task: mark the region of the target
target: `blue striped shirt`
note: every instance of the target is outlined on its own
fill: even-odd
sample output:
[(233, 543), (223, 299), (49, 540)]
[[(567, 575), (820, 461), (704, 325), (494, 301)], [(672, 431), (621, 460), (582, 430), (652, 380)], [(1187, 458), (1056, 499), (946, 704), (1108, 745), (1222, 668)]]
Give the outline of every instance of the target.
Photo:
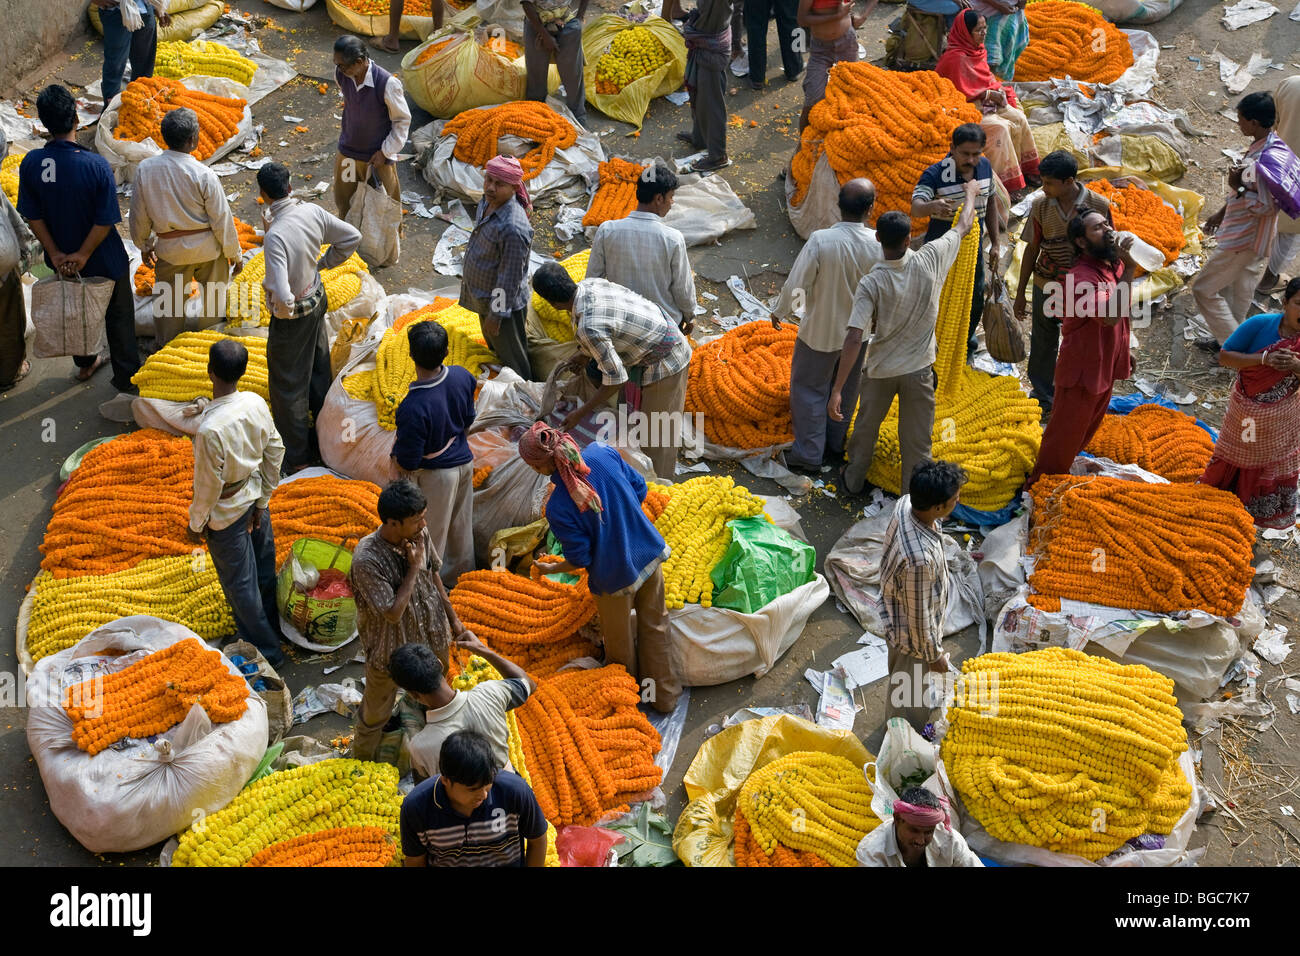
[(547, 822), (530, 788), (517, 774), (505, 771), (497, 774), (487, 799), (466, 818), (452, 807), (439, 774), (419, 785), (406, 796), (400, 811), (400, 830), (404, 855), (410, 857), (426, 856), (427, 866), (517, 867), (525, 865), (525, 841), (542, 839), (547, 831)]

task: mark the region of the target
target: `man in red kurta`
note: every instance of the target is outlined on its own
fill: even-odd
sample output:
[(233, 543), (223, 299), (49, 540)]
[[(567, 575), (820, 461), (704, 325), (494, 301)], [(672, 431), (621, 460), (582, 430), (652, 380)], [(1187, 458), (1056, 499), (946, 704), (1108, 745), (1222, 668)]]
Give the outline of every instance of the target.
[(1077, 454), (1085, 448), (1100, 425), (1107, 410), (1114, 382), (1128, 377), (1132, 370), (1129, 349), (1129, 323), (1134, 265), (1121, 252), (1117, 237), (1105, 215), (1091, 210), (1073, 218), (1067, 226), (1067, 237), (1080, 248), (1080, 257), (1061, 281), (1049, 283), (1046, 314), (1061, 317), (1062, 331), (1054, 378), (1055, 396), (1052, 416), (1045, 430), (1036, 466), (1028, 481), (1029, 488), (1043, 474), (1067, 474)]

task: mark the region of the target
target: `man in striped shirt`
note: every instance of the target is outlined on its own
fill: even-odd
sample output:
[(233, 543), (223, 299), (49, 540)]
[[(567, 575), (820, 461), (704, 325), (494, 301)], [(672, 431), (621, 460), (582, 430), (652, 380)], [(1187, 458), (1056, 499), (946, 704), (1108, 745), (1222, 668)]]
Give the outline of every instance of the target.
[(886, 532), (880, 566), (882, 612), (890, 675), (885, 719), (899, 716), (907, 720), (919, 733), (928, 721), (931, 708), (925, 701), (925, 672), (946, 673), (950, 656), (941, 648), (948, 600), (948, 575), (940, 522), (954, 511), (967, 476), (960, 466), (947, 461), (926, 461), (917, 466), (910, 478), (908, 493), (897, 500), (894, 516)]
[(1216, 235), (1216, 250), (1205, 262), (1192, 287), (1193, 297), (1212, 335), (1196, 340), (1197, 347), (1215, 353), (1248, 314), (1254, 293), (1274, 248), (1277, 208), (1269, 191), (1255, 177), (1255, 164), (1266, 143), (1276, 119), (1275, 101), (1268, 92), (1256, 92), (1243, 97), (1238, 106), (1238, 127), (1252, 142), (1241, 165), (1232, 167), (1228, 179), (1229, 194), (1224, 206), (1204, 224), (1205, 232)]

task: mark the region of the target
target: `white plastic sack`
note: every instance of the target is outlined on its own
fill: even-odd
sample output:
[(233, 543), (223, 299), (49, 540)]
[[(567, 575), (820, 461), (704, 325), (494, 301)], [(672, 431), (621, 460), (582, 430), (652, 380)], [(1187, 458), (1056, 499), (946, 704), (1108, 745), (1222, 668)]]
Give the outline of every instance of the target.
[(830, 165), (828, 156), (823, 152), (814, 165), (811, 181), (801, 204), (797, 206), (791, 204), (795, 189), (794, 177), (788, 166), (785, 181), (785, 200), (789, 219), (799, 236), (806, 240), (814, 231), (832, 226), (841, 219), (838, 203), (839, 182)]
[(924, 771), (928, 776), (922, 785), (937, 795), (951, 797), (943, 788), (935, 774), (940, 762), (938, 745), (927, 740), (912, 727), (905, 718), (895, 717), (887, 721), (885, 734), (875, 761), (863, 766), (864, 777), (869, 768), (874, 768), (874, 782), (868, 777), (868, 785), (872, 792), (872, 810), (880, 820), (888, 823), (893, 815), (893, 803), (899, 796), (902, 780)]
[(1181, 5), (1181, 0), (1100, 0), (1098, 6), (1105, 17), (1115, 23), (1146, 25), (1160, 21)]
[[(679, 176), (679, 187), (675, 194), (673, 206), (662, 221), (681, 232), (689, 247), (713, 242), (732, 230), (757, 228), (754, 214), (740, 199), (725, 179), (717, 176), (701, 176), (697, 173)], [(584, 233), (589, 242), (593, 240), (598, 226), (585, 227)]]
[(748, 675), (762, 677), (800, 636), (810, 616), (829, 597), (829, 588), (822, 575), (815, 575), (813, 580), (778, 598), (751, 614), (722, 608), (691, 605), (669, 611), (670, 650), (675, 675), (685, 686), (711, 686), (726, 683)]
[(314, 6), (317, 0), (266, 0), (266, 2), (283, 9), (301, 13), (309, 9)]
[(391, 457), (395, 434), (379, 425), (377, 409), (372, 401), (352, 398), (343, 388), (342, 378), (353, 373), (374, 368), (373, 355), (359, 362), (351, 362), (343, 368), (332, 384), (316, 421), (316, 429), (322, 460), (331, 469), (349, 478), (369, 481), (381, 487), (386, 486), (391, 479)]
[[(130, 741), (125, 750), (110, 748), (90, 757), (71, 740), (72, 722), (61, 705), (65, 688), (94, 674), (97, 662), (108, 671), (117, 671), (154, 652), (196, 635), (184, 626), (145, 616), (130, 616), (96, 629), (74, 646), (37, 662), (27, 686), (27, 740), (41, 775), (54, 814), (82, 845), (94, 853), (134, 851), (154, 844), (191, 826), (196, 810), (212, 814), (230, 802), (243, 787), (265, 752), (268, 728), (265, 702), (251, 693), (245, 714), (235, 721), (214, 725), (199, 705), (181, 723), (152, 742)], [(240, 672), (223, 657), (232, 675)], [(121, 656), (104, 656), (107, 651), (121, 652)]]

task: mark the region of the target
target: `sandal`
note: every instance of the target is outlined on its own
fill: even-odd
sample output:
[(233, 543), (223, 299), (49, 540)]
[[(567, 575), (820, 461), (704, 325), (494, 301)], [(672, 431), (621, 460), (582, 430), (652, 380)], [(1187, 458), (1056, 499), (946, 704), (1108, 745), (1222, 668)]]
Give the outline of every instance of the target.
[(12, 381), (6, 385), (0, 385), (0, 392), (10, 390), (30, 374), (32, 368), (30, 360), (24, 359), (22, 365)]
[(108, 358), (101, 354), (96, 356), (94, 363), (88, 367), (79, 369), (75, 377), (76, 381), (82, 383), (89, 381), (99, 369), (100, 369), (108, 362)]

